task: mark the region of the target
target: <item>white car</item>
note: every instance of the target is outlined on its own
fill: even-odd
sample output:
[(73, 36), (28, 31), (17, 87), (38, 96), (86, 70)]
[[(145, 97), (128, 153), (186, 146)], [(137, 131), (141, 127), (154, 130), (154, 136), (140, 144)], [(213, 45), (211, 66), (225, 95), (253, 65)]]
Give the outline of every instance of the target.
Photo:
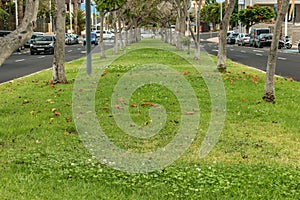
[[(110, 32), (112, 31), (104, 30), (103, 33), (103, 37), (104, 41), (106, 39), (114, 39), (115, 36), (114, 33)], [(96, 33), (97, 37), (100, 37), (100, 30), (97, 30)]]
[(155, 38), (155, 34), (148, 32), (142, 32), (141, 34), (141, 38)]

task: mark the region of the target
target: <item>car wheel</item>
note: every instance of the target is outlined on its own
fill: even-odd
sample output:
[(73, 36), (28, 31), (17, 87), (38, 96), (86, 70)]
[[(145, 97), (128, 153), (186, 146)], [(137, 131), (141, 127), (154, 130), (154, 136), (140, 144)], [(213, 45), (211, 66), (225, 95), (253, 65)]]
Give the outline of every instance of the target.
[(288, 44), (287, 49), (291, 49), (292, 48), (292, 44)]
[(258, 43), (257, 47), (260, 48), (264, 47), (262, 46), (261, 43)]

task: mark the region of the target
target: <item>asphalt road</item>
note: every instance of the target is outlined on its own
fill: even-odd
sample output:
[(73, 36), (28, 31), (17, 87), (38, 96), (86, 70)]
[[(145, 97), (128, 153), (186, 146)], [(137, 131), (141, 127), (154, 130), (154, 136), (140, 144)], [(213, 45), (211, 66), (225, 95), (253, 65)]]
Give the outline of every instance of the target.
[[(0, 68), (0, 83), (6, 82), (24, 76), (46, 69), (52, 68), (53, 55), (31, 55), (27, 49), (27, 52), (23, 52), (20, 54), (14, 54), (9, 57)], [(267, 62), (269, 51), (269, 47), (261, 48), (246, 47), (233, 45), (227, 45), (227, 57), (232, 60), (261, 70), (266, 71)], [(276, 70), (276, 74), (288, 78), (292, 77), (295, 80), (300, 81), (300, 61), (299, 63), (300, 54), (295, 50), (281, 50), (278, 54), (278, 58)], [(86, 51), (84, 46), (80, 44), (74, 45), (66, 46), (65, 55), (65, 60), (66, 62), (85, 56)], [(205, 40), (212, 37), (216, 37), (218, 33), (207, 33), (201, 35), (201, 43), (202, 49), (213, 55), (217, 55), (218, 49), (218, 44), (206, 41)], [(112, 41), (106, 41), (104, 47), (107, 49), (113, 47)], [(97, 51), (97, 47), (93, 51)]]
[[(227, 57), (233, 61), (244, 64), (251, 67), (259, 69), (263, 71), (266, 71), (267, 62), (269, 53), (269, 47), (260, 48), (256, 48), (247, 46), (227, 45)], [(291, 49), (289, 50), (285, 49), (281, 49), (278, 53), (278, 58), (276, 66), (276, 75), (282, 76), (288, 78), (292, 78), (297, 81), (300, 81), (300, 65), (299, 58), (300, 60), (300, 55), (296, 49)], [(202, 49), (213, 55), (217, 55), (218, 51), (218, 44), (210, 42), (204, 41), (200, 44), (202, 44)]]
[[(2, 83), (37, 72), (42, 70), (52, 68), (53, 55), (46, 55), (42, 54), (38, 55), (30, 55), (29, 49), (26, 49), (20, 53), (15, 53), (10, 56), (3, 64), (0, 68), (0, 83)], [(82, 57), (86, 55), (86, 51), (85, 47), (81, 43), (76, 45), (66, 45), (65, 52), (65, 61), (67, 62)], [(112, 41), (106, 41), (104, 44), (104, 48), (107, 49), (113, 47)], [(97, 52), (98, 46), (95, 48), (92, 44), (92, 51)]]

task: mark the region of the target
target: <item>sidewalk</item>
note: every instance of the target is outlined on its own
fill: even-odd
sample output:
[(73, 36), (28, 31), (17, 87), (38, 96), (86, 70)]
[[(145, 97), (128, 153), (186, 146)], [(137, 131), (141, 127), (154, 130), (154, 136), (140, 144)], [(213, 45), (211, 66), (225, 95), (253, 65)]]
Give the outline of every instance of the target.
[(219, 37), (215, 37), (207, 39), (207, 41), (217, 43), (219, 43)]

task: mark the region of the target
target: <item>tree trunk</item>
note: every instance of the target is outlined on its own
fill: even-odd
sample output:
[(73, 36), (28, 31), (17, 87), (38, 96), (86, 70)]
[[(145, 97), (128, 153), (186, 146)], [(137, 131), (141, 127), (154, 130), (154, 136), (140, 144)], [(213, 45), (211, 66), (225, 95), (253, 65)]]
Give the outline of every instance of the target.
[[(281, 10), (283, 2), (282, 1), (284, 0), (277, 0), (277, 8), (278, 8), (277, 12), (277, 16), (278, 16)], [(282, 34), (282, 29), (281, 27), (280, 31), (279, 35), (280, 34), (279, 38), (282, 38), (283, 32)]]
[(52, 69), (53, 67), (52, 75), (52, 79), (53, 83), (67, 83), (67, 79), (66, 79), (64, 67), (65, 49), (65, 24), (66, 14), (65, 5), (65, 1), (57, 0), (56, 1), (56, 31), (55, 29), (56, 37), (56, 41), (54, 53), (53, 62)]
[(117, 28), (117, 16), (116, 11), (113, 11), (113, 26), (115, 37), (114, 36), (114, 41), (113, 54), (116, 55), (118, 54), (118, 39), (119, 41), (118, 36), (118, 32), (119, 32)]
[(267, 102), (275, 103), (275, 97), (274, 82), (274, 78), (276, 66), (278, 47), (278, 43), (280, 35), (281, 27), (286, 14), (288, 10), (289, 2), (289, 0), (283, 0), (282, 5), (280, 8), (278, 7), (279, 12), (278, 13), (274, 28), (274, 30), (271, 47), (269, 53), (267, 65), (266, 78), (264, 93), (263, 99)]
[(138, 23), (136, 19), (133, 19), (134, 28), (134, 32), (133, 36), (134, 34), (133, 38), (133, 42), (138, 42)]
[(10, 34), (3, 38), (0, 38), (0, 67), (6, 59), (17, 49), (25, 43), (31, 36), (34, 28), (35, 28), (36, 24), (37, 14), (38, 10), (39, 2), (38, 0), (26, 0), (26, 4), (25, 15), (23, 19), (22, 24), (14, 31)]
[(118, 20), (118, 27), (119, 27), (118, 31), (120, 42), (120, 49), (123, 50), (124, 48), (124, 44), (122, 32), (121, 21), (120, 15), (119, 13)]
[(196, 36), (194, 36), (193, 30), (191, 28), (191, 24), (189, 24), (191, 34), (195, 44), (195, 48), (194, 57), (195, 60), (199, 60), (200, 58), (200, 27), (201, 23), (199, 22), (201, 22), (200, 17), (200, 11), (202, 7), (202, 0), (198, 1), (200, 2), (196, 2), (198, 7), (196, 14), (197, 16), (197, 25)]
[(105, 13), (102, 12), (100, 15), (101, 15), (100, 18), (101, 16), (100, 28), (101, 32), (100, 30), (100, 39), (99, 43), (100, 47), (100, 57), (102, 58), (106, 58), (104, 47), (103, 40), (103, 35), (104, 25), (104, 21)]
[(18, 9), (17, 7), (18, 13), (18, 23), (19, 25), (22, 24), (23, 16), (24, 18), (23, 13), (23, 0), (17, 0), (18, 4)]
[(217, 69), (222, 72), (222, 71), (226, 71), (226, 61), (227, 57), (226, 48), (226, 40), (227, 32), (231, 15), (233, 11), (235, 4), (236, 0), (231, 0), (228, 6), (227, 7), (224, 18), (223, 19), (220, 26), (219, 39), (219, 43), (217, 59)]
[(127, 28), (125, 31), (125, 44), (127, 47), (130, 43), (129, 40), (129, 36)]
[(75, 34), (79, 35), (78, 19), (78, 0), (75, 0), (74, 3), (74, 12), (73, 10), (74, 18), (74, 30)]

